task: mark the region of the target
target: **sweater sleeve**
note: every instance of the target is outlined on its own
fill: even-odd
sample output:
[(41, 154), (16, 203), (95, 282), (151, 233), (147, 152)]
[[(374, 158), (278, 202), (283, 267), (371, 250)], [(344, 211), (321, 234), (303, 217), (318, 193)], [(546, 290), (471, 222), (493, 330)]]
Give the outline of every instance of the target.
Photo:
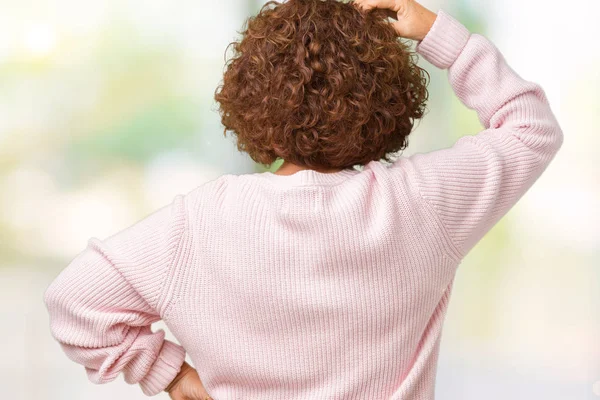
[(122, 372), (127, 383), (139, 384), (144, 394), (151, 396), (158, 394), (170, 383), (179, 371), (185, 359), (185, 351), (180, 345), (164, 339), (165, 330), (151, 331), (151, 324), (159, 320), (167, 302), (164, 295), (169, 272), (177, 260), (180, 242), (186, 225), (184, 195), (177, 195), (173, 201), (129, 227), (103, 240), (93, 237), (89, 239), (86, 248), (77, 255), (48, 287), (44, 293), (44, 301), (49, 312), (51, 333), (71, 360), (84, 366), (90, 381), (100, 384), (112, 381)]
[(454, 255), (463, 258), (485, 234), (493, 227), (539, 178), (562, 145), (563, 133), (551, 110), (544, 91), (538, 84), (524, 80), (509, 66), (495, 45), (482, 35), (468, 32), (467, 28), (443, 10), (439, 10), (438, 15), (427, 35), (417, 43), (416, 51), (437, 68), (447, 69), (450, 86), (462, 103), (469, 108), (475, 110), (484, 129), (477, 134), (460, 137), (451, 147), (397, 159), (391, 167), (405, 171), (424, 200), (433, 211), (449, 239)]

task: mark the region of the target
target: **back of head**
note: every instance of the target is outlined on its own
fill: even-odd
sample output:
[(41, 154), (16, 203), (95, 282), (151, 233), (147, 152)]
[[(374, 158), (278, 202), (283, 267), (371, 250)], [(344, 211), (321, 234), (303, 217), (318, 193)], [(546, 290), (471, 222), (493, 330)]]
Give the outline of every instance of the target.
[(236, 134), (238, 150), (247, 152), (254, 161), (268, 166), (279, 158), (291, 163), (314, 169), (348, 168), (375, 160), (390, 160), (390, 154), (405, 148), (415, 120), (423, 116), (427, 99), (427, 72), (416, 64), (408, 45), (398, 38), (383, 10), (361, 11), (351, 4), (332, 0), (290, 0), (284, 3), (270, 1), (263, 6), (257, 15), (249, 18), (241, 40), (234, 42), (234, 54), (227, 64), (223, 82), (214, 93), (225, 129)]

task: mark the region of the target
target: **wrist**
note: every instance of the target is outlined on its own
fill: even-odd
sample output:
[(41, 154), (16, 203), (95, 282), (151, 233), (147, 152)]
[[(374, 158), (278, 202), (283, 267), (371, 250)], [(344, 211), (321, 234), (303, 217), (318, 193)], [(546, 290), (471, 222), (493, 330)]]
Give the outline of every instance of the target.
[(421, 32), (418, 34), (417, 39), (418, 41), (422, 41), (427, 35), (431, 29), (437, 17), (437, 14), (428, 10), (426, 14), (423, 19), (423, 23)]
[(419, 41), (415, 49), (423, 58), (435, 66), (441, 69), (448, 69), (455, 61), (469, 40), (471, 33), (466, 27), (442, 9), (439, 8), (435, 22), (429, 32), (422, 41)]
[(189, 373), (194, 370), (188, 363), (184, 361), (179, 372), (178, 373), (175, 377), (164, 390), (164, 391), (168, 393), (172, 391), (177, 385), (181, 379)]

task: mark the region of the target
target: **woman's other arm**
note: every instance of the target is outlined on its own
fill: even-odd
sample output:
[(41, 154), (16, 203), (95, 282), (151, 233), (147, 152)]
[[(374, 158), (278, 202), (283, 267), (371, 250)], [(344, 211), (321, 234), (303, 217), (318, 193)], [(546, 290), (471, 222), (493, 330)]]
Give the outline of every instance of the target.
[(438, 68), (447, 69), (450, 84), (462, 103), (477, 112), (478, 117), (485, 129), (477, 134), (462, 137), (450, 148), (401, 159), (398, 166), (408, 169), (421, 194), (439, 215), (451, 238), (460, 257), (464, 257), (474, 246), (516, 203), (543, 173), (563, 143), (563, 133), (551, 109), (544, 91), (538, 84), (525, 80), (512, 70), (496, 46), (484, 36), (475, 33), (470, 34), (466, 28), (450, 15), (440, 9), (436, 21), (425, 38), (417, 44), (416, 51)]
[[(496, 46), (483, 35), (468, 32), (467, 28), (443, 10), (439, 10), (436, 19), (426, 35), (416, 46), (416, 51), (432, 64), (441, 69), (447, 69), (450, 85), (462, 103), (476, 112), (480, 121), (485, 129), (475, 135), (462, 136), (452, 147), (426, 153), (418, 153), (408, 157), (400, 157), (391, 168), (406, 176), (412, 182), (447, 234), (452, 244), (449, 250), (458, 258), (464, 257), (485, 234), (499, 221), (536, 181), (547, 167), (563, 143), (563, 133), (551, 109), (541, 85), (523, 79), (510, 67)], [(425, 17), (422, 23), (426, 26), (429, 22)]]
[(113, 381), (122, 371), (126, 382), (139, 385), (145, 394), (151, 396), (163, 391), (180, 370), (185, 358), (185, 351), (180, 345), (164, 339), (164, 330), (152, 331), (151, 324), (159, 320), (167, 302), (164, 294), (168, 292), (170, 271), (180, 257), (179, 244), (185, 229), (185, 196), (177, 195), (172, 203), (156, 211), (135, 224), (103, 240), (91, 237), (86, 248), (76, 256), (49, 286), (44, 293), (44, 301), (49, 312), (51, 333), (71, 360), (85, 367), (89, 380), (98, 384)]

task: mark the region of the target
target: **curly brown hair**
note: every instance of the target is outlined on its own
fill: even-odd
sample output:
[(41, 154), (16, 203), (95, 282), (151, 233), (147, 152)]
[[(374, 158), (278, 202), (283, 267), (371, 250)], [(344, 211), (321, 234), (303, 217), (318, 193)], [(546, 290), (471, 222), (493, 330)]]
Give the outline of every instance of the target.
[(291, 163), (318, 170), (343, 169), (366, 164), (373, 160), (391, 161), (390, 154), (405, 149), (415, 120), (423, 117), (428, 96), (427, 86), (430, 75), (416, 64), (417, 54), (409, 50), (409, 45), (399, 38), (383, 9), (360, 10), (352, 4), (331, 0), (290, 0), (282, 4), (272, 0), (263, 5), (258, 14), (247, 19), (242, 40), (233, 42), (235, 55), (227, 62), (223, 80), (215, 91), (225, 135), (232, 130), (237, 137), (237, 150), (247, 152), (254, 161), (268, 166), (279, 158)]

